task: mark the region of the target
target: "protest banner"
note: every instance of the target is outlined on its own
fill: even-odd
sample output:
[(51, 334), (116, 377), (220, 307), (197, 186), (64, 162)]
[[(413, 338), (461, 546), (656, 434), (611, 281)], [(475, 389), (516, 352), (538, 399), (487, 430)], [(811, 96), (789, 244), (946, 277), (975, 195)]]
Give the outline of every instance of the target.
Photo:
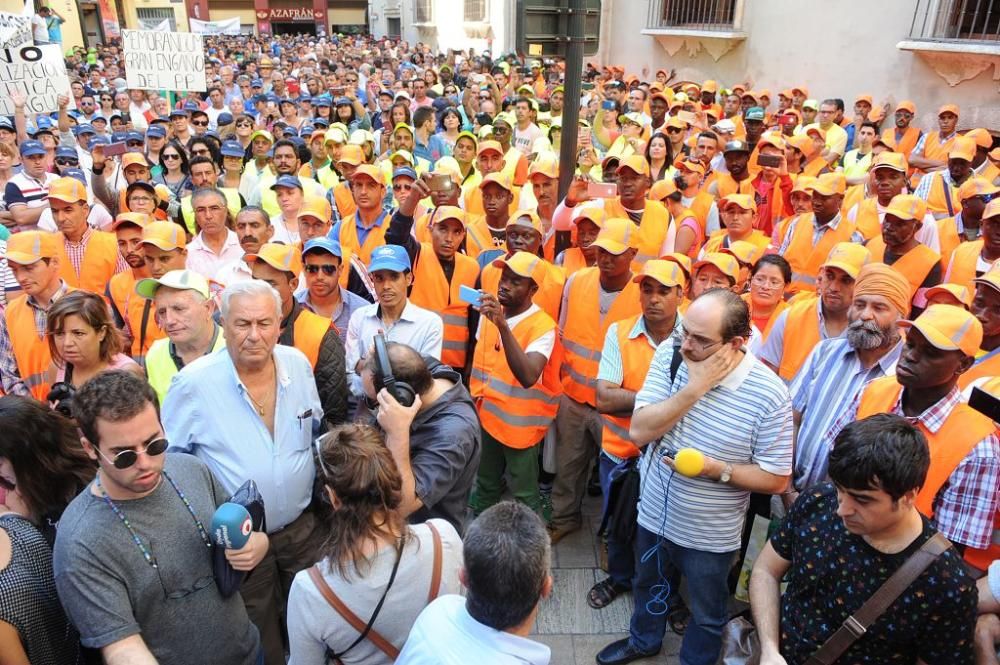
[(0, 49), (0, 115), (14, 115), (14, 106), (11, 96), (14, 91), (21, 91), (27, 98), (25, 112), (29, 114), (54, 112), (58, 110), (58, 103), (57, 99), (60, 94), (68, 96), (72, 105), (71, 88), (60, 45), (51, 44), (39, 46), (23, 46)]
[(240, 35), (240, 20), (238, 16), (233, 18), (216, 21), (203, 21), (191, 18), (189, 20), (191, 32), (201, 34)]
[(205, 57), (202, 36), (198, 34), (141, 30), (122, 30), (122, 39), (127, 86), (132, 89), (206, 92)]
[(31, 20), (30, 16), (26, 16), (18, 15), (7, 12), (0, 12), (0, 48), (10, 48), (33, 43), (32, 39)]

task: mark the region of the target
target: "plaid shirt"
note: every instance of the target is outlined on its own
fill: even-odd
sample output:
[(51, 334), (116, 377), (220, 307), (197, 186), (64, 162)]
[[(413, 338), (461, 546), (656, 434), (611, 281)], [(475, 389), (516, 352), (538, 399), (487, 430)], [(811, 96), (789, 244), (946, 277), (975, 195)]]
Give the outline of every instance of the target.
[[(934, 516), (932, 523), (950, 541), (978, 549), (989, 548), (994, 526), (994, 517), (1000, 501), (1000, 438), (994, 433), (981, 440), (959, 464), (939, 492), (933, 504)], [(902, 409), (902, 392), (889, 412), (904, 417), (912, 424), (921, 424), (932, 434), (938, 432), (955, 407), (963, 402), (960, 390), (955, 386), (946, 396), (916, 417), (905, 416)], [(859, 408), (861, 391), (858, 392), (851, 405), (828, 431), (823, 446), (829, 450), (835, 437), (846, 425), (855, 420)]]
[[(88, 226), (79, 242), (74, 242), (64, 238), (64, 245), (66, 253), (73, 267), (75, 274), (79, 277), (82, 269), (86, 247), (95, 230), (92, 227)], [(115, 274), (129, 270), (129, 267), (123, 256), (119, 253), (116, 258), (116, 263)]]
[[(22, 381), (13, 350), (13, 345), (7, 325), (6, 316), (0, 316), (0, 383), (5, 394), (15, 394), (30, 397), (31, 393), (27, 386)], [(35, 328), (39, 339), (44, 339), (47, 322), (47, 309), (43, 309), (32, 296), (27, 296), (27, 304), (33, 309)], [(50, 304), (61, 298), (68, 290), (66, 283), (61, 283), (59, 289), (55, 292), (50, 300)]]

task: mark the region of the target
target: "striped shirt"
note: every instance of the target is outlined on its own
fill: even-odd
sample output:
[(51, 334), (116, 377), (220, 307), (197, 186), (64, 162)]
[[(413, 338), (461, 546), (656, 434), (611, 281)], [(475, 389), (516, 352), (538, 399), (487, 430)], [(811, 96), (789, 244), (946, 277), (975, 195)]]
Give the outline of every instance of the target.
[(20, 290), (20, 286), (14, 277), (13, 273), (8, 264), (6, 259), (7, 247), (6, 241), (0, 239), (0, 288), (2, 288), (2, 293), (0, 293), (0, 308), (5, 307), (8, 300), (8, 295)]
[(8, 210), (16, 206), (24, 205), (31, 209), (46, 206), (48, 199), (48, 189), (51, 183), (59, 177), (55, 174), (47, 173), (40, 179), (33, 178), (23, 171), (17, 173), (7, 182), (4, 193), (4, 199)]
[[(673, 472), (661, 459), (665, 455), (673, 456), (681, 448), (692, 447), (715, 459), (734, 464), (755, 464), (768, 473), (785, 476), (792, 472), (792, 410), (788, 390), (777, 376), (750, 353), (746, 353), (742, 361), (721, 383), (698, 400), (659, 441), (648, 446), (640, 463), (641, 481), (638, 523), (645, 529), (661, 535), (678, 545), (702, 551), (724, 553), (738, 551), (750, 492), (744, 489), (702, 478), (689, 478)], [(672, 383), (669, 376), (674, 344), (665, 342), (658, 347), (643, 387), (636, 396), (635, 412), (648, 405), (664, 401), (681, 389), (688, 381), (687, 366), (682, 362)]]
[(865, 384), (874, 379), (893, 374), (903, 346), (902, 338), (869, 369), (862, 367), (860, 358), (844, 336), (822, 341), (816, 346), (791, 384), (792, 408), (802, 416), (796, 438), (794, 486), (801, 491), (826, 479), (829, 448), (824, 436)]

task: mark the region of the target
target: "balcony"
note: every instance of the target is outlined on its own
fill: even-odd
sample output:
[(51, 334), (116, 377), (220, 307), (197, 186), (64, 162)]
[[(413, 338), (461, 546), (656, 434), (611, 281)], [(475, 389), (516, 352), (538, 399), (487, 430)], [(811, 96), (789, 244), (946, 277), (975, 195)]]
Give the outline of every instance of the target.
[(744, 0), (650, 0), (646, 25), (642, 33), (655, 37), (671, 57), (683, 46), (687, 48), (689, 55), (694, 56), (703, 48), (717, 61), (747, 36), (742, 27)]
[(912, 19), (908, 38), (897, 43), (897, 48), (917, 53), (943, 78), (952, 86), (974, 77), (992, 65), (1000, 72), (1000, 3), (996, 0), (917, 0)]

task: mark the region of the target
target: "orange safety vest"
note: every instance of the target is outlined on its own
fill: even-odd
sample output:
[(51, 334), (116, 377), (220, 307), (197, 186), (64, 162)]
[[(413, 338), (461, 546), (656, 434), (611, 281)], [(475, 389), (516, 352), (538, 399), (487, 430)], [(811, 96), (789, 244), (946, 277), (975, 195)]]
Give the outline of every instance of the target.
[[(476, 215), (485, 215), (482, 198), (482, 191), (478, 186), (467, 191), (464, 197), (464, 209), (467, 214)], [(518, 209), (518, 202), (520, 197), (521, 187), (515, 185), (512, 192), (513, 198), (508, 207), (508, 217), (512, 216)]]
[(563, 262), (562, 266), (567, 279), (578, 271), (588, 267), (587, 261), (582, 249), (578, 247), (570, 247), (565, 250), (563, 254)]
[(802, 165), (800, 175), (804, 175), (813, 177), (817, 177), (823, 173), (829, 170), (829, 163), (820, 155), (817, 156), (809, 160)]
[(413, 284), (410, 297), (412, 303), (441, 315), (444, 325), (443, 341), (441, 359), (443, 363), (459, 370), (465, 366), (467, 346), (469, 337), (469, 303), (462, 300), (459, 295), (461, 286), (475, 287), (480, 267), (474, 258), (456, 253), (454, 271), (450, 284), (431, 243), (422, 243), (413, 272)]
[(881, 220), (878, 213), (877, 204), (877, 198), (872, 197), (865, 199), (859, 203), (854, 221), (856, 228), (866, 241), (870, 240), (881, 235)]
[(756, 193), (749, 176), (746, 180), (738, 182), (729, 174), (719, 173), (716, 181), (717, 185), (717, 199), (721, 199), (731, 194), (742, 194), (754, 196)]
[[(939, 492), (960, 462), (973, 450), (978, 443), (995, 431), (996, 427), (990, 419), (978, 413), (966, 404), (962, 403), (956, 406), (936, 433), (931, 433), (921, 421), (917, 425), (928, 441), (930, 453), (930, 464), (924, 484), (917, 496), (915, 504), (918, 510), (929, 519), (934, 516), (934, 503)], [(887, 376), (873, 380), (865, 386), (861, 394), (856, 420), (860, 420), (875, 414), (891, 412), (900, 399), (903, 388), (897, 381), (895, 376)]]
[(715, 201), (707, 191), (699, 191), (692, 199), (689, 209), (697, 219), (703, 232), (707, 227), (707, 223), (711, 208)]
[(67, 285), (103, 295), (108, 282), (115, 273), (119, 254), (116, 234), (93, 229), (85, 247), (79, 275), (76, 272), (66, 252), (64, 236), (60, 233), (59, 251), (60, 269), (60, 276)]
[(309, 359), (311, 366), (315, 369), (317, 365), (323, 338), (333, 325), (331, 320), (306, 309), (302, 308), (295, 320), (293, 327), (293, 345)]
[[(133, 339), (128, 351), (133, 358), (141, 365), (153, 342), (166, 336), (156, 320), (155, 311), (151, 300), (147, 300), (135, 293), (135, 285), (137, 281), (132, 271), (128, 270), (113, 276), (108, 283), (107, 293), (120, 316), (128, 320)], [(142, 324), (145, 317), (145, 326)], [(143, 328), (146, 329), (143, 337)]]
[[(790, 307), (788, 302), (781, 300), (776, 306), (772, 312), (765, 327), (759, 330), (761, 334), (761, 343), (766, 342), (772, 328), (781, 313)], [(751, 322), (753, 319), (753, 305), (750, 293), (745, 293), (740, 296), (747, 305), (750, 312)]]
[(897, 139), (897, 131), (895, 127), (889, 127), (882, 132), (882, 139), (895, 143), (895, 151), (904, 154), (908, 160), (920, 137), (921, 132), (918, 128), (912, 127), (907, 127), (901, 139)]
[[(930, 160), (942, 162), (947, 162), (949, 153), (958, 135), (957, 132), (949, 139), (942, 143), (940, 140), (940, 131), (927, 132), (924, 143), (922, 157)], [(920, 169), (914, 169), (910, 180), (912, 187), (916, 187), (920, 179), (926, 172)]]
[[(919, 244), (901, 256), (890, 266), (906, 278), (911, 286), (911, 298), (921, 286), (931, 270), (935, 265), (940, 263), (940, 255), (923, 244)], [(872, 261), (885, 264), (884, 255), (886, 246), (881, 236), (877, 236), (870, 241), (866, 245), (870, 252)]]
[(963, 390), (976, 380), (985, 377), (989, 377), (1000, 376), (1000, 349), (995, 349), (979, 357), (977, 357), (972, 367), (964, 373), (959, 376), (958, 383), (959, 388)]
[[(841, 213), (846, 215), (854, 205), (861, 203), (866, 197), (867, 193), (865, 184), (860, 184), (847, 187), (841, 207)], [(857, 225), (857, 220), (854, 221)]]
[(333, 193), (334, 202), (341, 218), (342, 219), (355, 214), (357, 210), (357, 205), (353, 198), (351, 191), (346, 181), (344, 181), (335, 186)]
[[(704, 253), (716, 252), (720, 251), (724, 246), (729, 247), (734, 242), (730, 240), (724, 244), (728, 236), (727, 231), (723, 229), (713, 233), (705, 243), (704, 248)], [(748, 237), (744, 239), (744, 242), (748, 242), (761, 249), (766, 250), (770, 246), (771, 238), (760, 230), (754, 229)]]
[[(563, 286), (565, 282), (565, 275), (562, 269), (542, 259), (543, 266), (547, 269), (548, 273), (543, 279), (532, 300), (537, 305), (553, 319), (558, 321), (561, 304)], [(480, 278), (480, 286), (483, 291), (496, 295), (502, 270), (491, 264), (483, 268)]]
[(962, 242), (952, 253), (949, 270), (948, 282), (965, 286), (973, 293), (976, 288), (973, 280), (977, 277), (976, 267), (983, 248), (984, 242), (981, 238), (977, 240)]
[(812, 240), (814, 231), (814, 213), (807, 213), (799, 216), (798, 222), (794, 226), (792, 238), (783, 257), (791, 264), (793, 275), (789, 290), (792, 294), (802, 290), (815, 291), (815, 280), (820, 267), (825, 261), (830, 251), (837, 243), (850, 241), (856, 227), (849, 219), (842, 217), (836, 229), (825, 228), (819, 241), (813, 246)]
[(950, 217), (937, 220), (938, 233), (941, 250), (941, 261), (942, 271), (946, 270), (949, 262), (954, 251), (962, 241), (959, 236), (957, 227), (955, 223), (955, 217)]
[[(562, 350), (557, 333), (555, 346), (537, 382), (531, 388), (524, 388), (514, 375), (503, 352), (498, 327), (483, 316), (475, 352), (471, 374), (470, 391), (476, 402), (483, 429), (506, 446), (516, 449), (525, 449), (537, 444), (543, 437), (555, 418), (562, 389), (558, 377), (562, 356)], [(512, 333), (523, 350), (543, 335), (556, 330), (556, 321), (541, 309), (515, 324)]]
[[(44, 334), (39, 338), (36, 328), (33, 309), (27, 302), (28, 295), (22, 295), (9, 303), (4, 314), (7, 328), (19, 374), (22, 381), (35, 399), (44, 402), (51, 388), (48, 379), (48, 370), (52, 359), (48, 343)], [(75, 289), (68, 288), (67, 293)]]
[(600, 281), (598, 268), (592, 266), (577, 273), (567, 287), (565, 321), (561, 331), (565, 356), (563, 368), (563, 384), (565, 395), (581, 403), (596, 407), (596, 382), (601, 354), (607, 329), (613, 323), (641, 313), (638, 284), (630, 280), (625, 288), (619, 292), (603, 320), (599, 319), (599, 303)]
[(941, 214), (952, 216), (960, 212), (962, 207), (957, 187), (945, 183), (942, 172), (935, 172), (930, 175), (932, 179), (926, 202), (928, 211), (932, 213)]
[[(647, 260), (659, 258), (661, 249), (667, 234), (670, 218), (668, 211), (663, 204), (657, 201), (646, 200), (642, 217), (638, 225), (638, 249), (632, 265), (634, 271), (639, 271)], [(604, 204), (606, 218), (618, 218), (631, 219), (618, 198), (606, 200)]]
[[(617, 322), (617, 338), (622, 364), (622, 379), (621, 388), (635, 392), (640, 390), (644, 382), (656, 350), (650, 343), (645, 333), (633, 339), (628, 338), (630, 333), (642, 315), (640, 314)], [(606, 452), (616, 457), (623, 459), (638, 457), (640, 451), (630, 439), (629, 434), (631, 416), (616, 416), (608, 414), (601, 414), (603, 425), (601, 446)]]
[(779, 376), (786, 381), (792, 381), (812, 351), (822, 341), (817, 308), (822, 307), (819, 296), (811, 295), (790, 304), (786, 318), (782, 352), (778, 369)]
[[(341, 266), (349, 266), (352, 255), (357, 254), (360, 261), (366, 266), (370, 263), (371, 254), (376, 248), (385, 244), (385, 235), (389, 226), (389, 214), (383, 210), (380, 214), (381, 224), (370, 229), (363, 244), (359, 242), (356, 225), (357, 212), (343, 219), (340, 224), (338, 236), (343, 255)], [(342, 287), (346, 288), (351, 273), (349, 269), (341, 270), (340, 282)]]

